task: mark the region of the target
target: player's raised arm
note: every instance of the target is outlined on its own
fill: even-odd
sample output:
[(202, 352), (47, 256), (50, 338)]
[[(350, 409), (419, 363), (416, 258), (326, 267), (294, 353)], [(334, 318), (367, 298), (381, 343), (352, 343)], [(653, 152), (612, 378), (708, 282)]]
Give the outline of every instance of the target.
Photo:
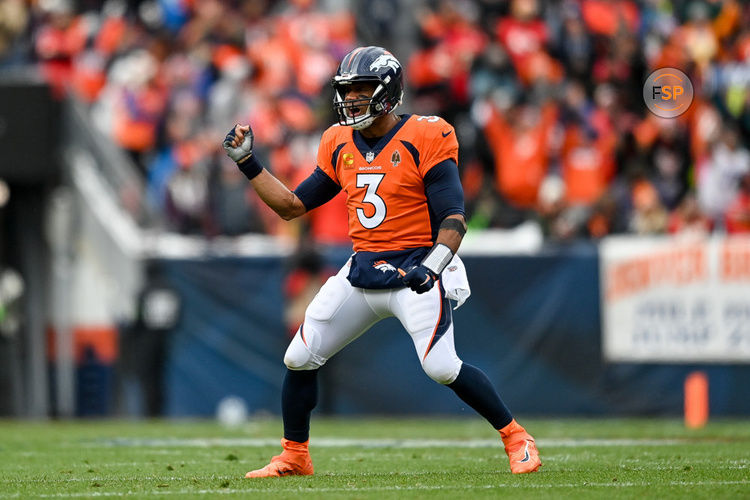
[(307, 209), (300, 199), (278, 179), (262, 166), (253, 153), (253, 135), (250, 125), (242, 125), (238, 124), (226, 135), (223, 146), (228, 156), (237, 163), (238, 167), (249, 180), (261, 199), (281, 217), (285, 220), (291, 220), (306, 213)]

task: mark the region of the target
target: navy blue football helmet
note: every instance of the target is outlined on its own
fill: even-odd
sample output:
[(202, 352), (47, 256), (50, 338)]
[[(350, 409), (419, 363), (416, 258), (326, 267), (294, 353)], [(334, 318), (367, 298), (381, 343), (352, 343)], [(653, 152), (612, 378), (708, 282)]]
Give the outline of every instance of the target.
[[(334, 108), (338, 116), (339, 125), (347, 125), (359, 130), (369, 127), (376, 118), (391, 112), (402, 102), (403, 92), (403, 72), (401, 64), (390, 52), (380, 47), (370, 46), (356, 48), (344, 57), (332, 81), (334, 92)], [(376, 89), (370, 99), (349, 100), (344, 99), (349, 86), (356, 82), (368, 82), (376, 84)], [(361, 114), (353, 113), (352, 109), (368, 106), (366, 112)]]

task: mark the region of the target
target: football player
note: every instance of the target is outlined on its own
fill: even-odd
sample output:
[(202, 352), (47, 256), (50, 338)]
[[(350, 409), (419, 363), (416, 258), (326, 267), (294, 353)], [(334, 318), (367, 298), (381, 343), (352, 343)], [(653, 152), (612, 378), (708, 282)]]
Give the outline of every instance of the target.
[(449, 298), (465, 300), (469, 284), (446, 287), (449, 271), (463, 268), (456, 254), (466, 230), (463, 197), (457, 166), (458, 144), (454, 128), (438, 116), (397, 115), (395, 111), (403, 97), (402, 65), (383, 47), (359, 47), (344, 57), (332, 81), (338, 123), (323, 133), (317, 157), (317, 168), (292, 192), (260, 164), (253, 152), (253, 135), (250, 126), (238, 124), (226, 136), (223, 147), (250, 181), (260, 198), (285, 220), (293, 219), (331, 200), (340, 190), (346, 191), (349, 227), (354, 253), (338, 274), (328, 279), (308, 307), (302, 323), (283, 357), (287, 370), (282, 387), (283, 451), (263, 468), (246, 473), (248, 478), (314, 474), (308, 449), (310, 416), (317, 399), (317, 373), (328, 359), (383, 318), (397, 316), (412, 339), (424, 371), (430, 378), (448, 387), (499, 431), (514, 474), (537, 471), (541, 464), (533, 437), (514, 419), (483, 371), (461, 360), (455, 352), (452, 314)]

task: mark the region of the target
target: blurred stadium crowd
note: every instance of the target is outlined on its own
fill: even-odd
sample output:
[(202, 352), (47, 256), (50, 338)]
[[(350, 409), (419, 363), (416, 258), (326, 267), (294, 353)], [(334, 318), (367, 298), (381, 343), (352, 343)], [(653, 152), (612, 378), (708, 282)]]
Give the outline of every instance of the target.
[[(537, 220), (549, 241), (600, 237), (613, 233), (750, 232), (750, 3), (731, 0), (376, 0), (353, 2), (316, 0), (156, 0), (138, 1), (2, 0), (0, 4), (0, 68), (35, 63), (58, 95), (72, 94), (89, 106), (93, 122), (134, 159), (147, 182), (146, 198), (162, 212), (169, 230), (209, 237), (257, 232), (295, 236), (303, 231), (319, 244), (347, 243), (343, 195), (309, 215), (301, 225), (282, 224), (256, 197), (244, 178), (220, 149), (220, 141), (232, 123), (249, 121), (255, 130), (257, 155), (287, 184), (293, 187), (313, 169), (320, 133), (334, 122), (329, 81), (341, 57), (358, 44), (377, 44), (389, 48), (406, 67), (406, 112), (442, 116), (456, 126), (461, 146), (460, 165), (471, 228), (510, 228), (529, 220)], [(696, 96), (689, 110), (677, 119), (661, 119), (648, 112), (642, 100), (643, 81), (652, 70), (668, 66), (682, 69), (691, 79)]]

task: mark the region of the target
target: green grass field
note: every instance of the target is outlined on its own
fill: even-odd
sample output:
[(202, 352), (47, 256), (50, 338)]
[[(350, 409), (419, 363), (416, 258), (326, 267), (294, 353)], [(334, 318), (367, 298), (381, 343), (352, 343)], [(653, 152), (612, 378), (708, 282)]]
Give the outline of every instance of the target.
[(517, 476), (509, 473), (507, 460), (496, 434), (484, 421), (469, 419), (315, 419), (311, 451), (316, 469), (316, 476), (253, 480), (243, 479), (245, 471), (265, 465), (269, 457), (279, 451), (280, 421), (256, 419), (236, 428), (225, 428), (208, 421), (155, 421), (151, 422), (87, 421), (40, 423), (0, 421), (0, 498), (82, 498), (127, 496), (133, 498), (378, 498), (495, 498), (500, 497), (585, 498), (750, 498), (750, 420), (713, 420), (704, 430), (686, 430), (680, 421), (648, 419), (609, 420), (551, 419), (543, 420), (521, 419), (537, 440), (544, 465), (539, 473)]

